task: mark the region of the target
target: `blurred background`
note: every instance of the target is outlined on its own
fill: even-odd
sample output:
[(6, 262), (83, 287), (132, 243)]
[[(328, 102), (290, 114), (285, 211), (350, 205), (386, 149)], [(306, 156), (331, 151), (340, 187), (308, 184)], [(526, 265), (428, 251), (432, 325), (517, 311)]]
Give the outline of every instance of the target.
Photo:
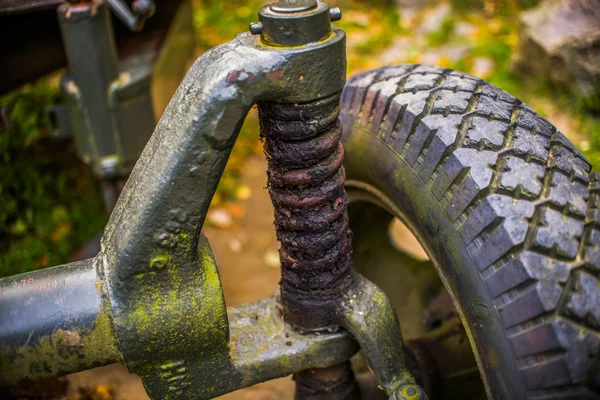
[[(385, 65), (404, 63), (424, 63), (460, 70), (484, 79), (516, 96), (554, 124), (578, 147), (596, 169), (600, 164), (600, 1), (584, 0), (397, 0), (363, 1), (340, 0), (329, 2), (343, 10), (343, 19), (334, 24), (347, 32), (348, 75)], [(78, 156), (72, 139), (51, 138), (45, 108), (65, 102), (59, 84), (63, 69), (0, 95), (0, 277), (59, 264), (75, 259), (82, 248), (101, 232), (108, 219), (101, 184)], [(265, 163), (258, 135), (258, 124), (255, 112), (251, 112), (244, 125), (210, 209), (205, 230), (215, 250), (228, 305), (244, 303), (269, 295), (277, 286), (279, 278), (278, 247), (272, 227), (272, 211), (265, 188)], [(162, 74), (155, 73), (152, 90), (154, 113), (158, 119), (184, 72), (198, 56), (212, 47), (233, 39), (237, 33), (247, 31), (248, 24), (257, 20), (257, 9), (266, 2), (256, 0), (242, 1), (192, 0), (187, 18), (190, 27), (185, 34), (175, 35), (170, 45), (191, 50), (183, 57), (161, 57)], [(71, 376), (57, 384), (52, 396), (75, 399), (146, 399), (138, 379), (119, 367), (108, 367)], [(291, 399), (294, 384), (287, 378), (237, 393), (236, 398)], [(419, 258), (426, 259), (417, 242), (407, 233), (400, 232), (403, 244)], [(34, 396), (22, 393), (22, 399)]]

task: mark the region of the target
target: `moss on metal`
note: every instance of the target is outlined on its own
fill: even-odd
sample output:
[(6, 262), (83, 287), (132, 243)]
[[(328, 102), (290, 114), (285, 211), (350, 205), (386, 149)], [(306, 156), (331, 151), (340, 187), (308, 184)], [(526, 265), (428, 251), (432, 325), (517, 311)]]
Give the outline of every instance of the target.
[[(183, 354), (193, 355), (194, 363), (201, 367), (203, 374), (193, 374), (194, 381), (202, 380), (202, 392), (186, 392), (200, 398), (208, 397), (223, 385), (223, 372), (232, 372), (229, 357), (227, 314), (216, 265), (206, 238), (200, 238), (198, 249), (193, 251), (193, 233), (182, 231), (172, 236), (172, 240), (177, 244), (175, 252), (159, 247), (149, 262), (149, 272), (137, 276), (139, 290), (130, 306), (132, 310), (124, 320), (125, 328), (134, 332), (136, 337), (143, 338), (146, 349), (137, 349), (144, 354), (144, 359), (127, 359), (127, 365), (131, 371), (141, 376), (149, 395), (166, 399), (178, 397), (177, 393), (169, 390), (159, 393), (154, 392), (153, 388), (163, 385), (163, 381), (173, 368), (190, 369), (189, 360), (181, 358)], [(182, 373), (178, 382), (181, 387), (186, 387), (192, 377), (190, 373)], [(194, 265), (183, 268), (175, 260), (198, 260)], [(232, 381), (240, 380), (231, 375)], [(131, 339), (119, 338), (123, 341)]]
[(50, 336), (42, 338), (37, 346), (31, 346), (23, 347), (15, 356), (10, 356), (4, 353), (0, 353), (0, 370), (6, 375), (2, 378), (10, 385), (16, 385), (23, 376), (28, 376), (29, 381), (35, 381), (63, 375), (68, 372), (104, 365), (117, 361), (120, 357), (107, 313), (101, 312), (97, 318), (93, 329), (89, 330), (82, 329), (69, 331), (58, 329)]

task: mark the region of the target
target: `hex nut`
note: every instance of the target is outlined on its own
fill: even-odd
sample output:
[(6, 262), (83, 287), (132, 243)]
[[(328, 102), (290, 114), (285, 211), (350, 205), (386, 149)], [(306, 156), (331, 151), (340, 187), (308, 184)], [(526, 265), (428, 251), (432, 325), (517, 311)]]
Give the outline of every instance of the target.
[(262, 33), (263, 29), (263, 26), (261, 22), (254, 22), (249, 24), (249, 28), (250, 32), (254, 35), (258, 35)]
[(333, 22), (338, 21), (342, 19), (342, 12), (340, 8), (338, 7), (334, 7), (329, 10), (330, 18), (331, 21)]

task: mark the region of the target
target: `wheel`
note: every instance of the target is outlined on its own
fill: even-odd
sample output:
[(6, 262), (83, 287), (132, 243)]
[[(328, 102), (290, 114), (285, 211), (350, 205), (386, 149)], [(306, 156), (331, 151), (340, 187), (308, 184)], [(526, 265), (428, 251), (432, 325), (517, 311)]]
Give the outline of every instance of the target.
[[(350, 78), (343, 92), (341, 117), (344, 127), (345, 165), (347, 173), (347, 187), (351, 201), (351, 222), (373, 211), (355, 204), (371, 204), (400, 219), (411, 229), (431, 259), (458, 311), (475, 355), (488, 398), (503, 399), (600, 399), (599, 347), (600, 339), (600, 175), (590, 172), (590, 165), (578, 151), (555, 127), (513, 96), (476, 78), (452, 70), (416, 65), (401, 65), (375, 69)], [(353, 223), (355, 238), (365, 238), (360, 224)], [(360, 243), (354, 243), (354, 258), (360, 260)], [(369, 268), (357, 261), (357, 268)], [(397, 282), (397, 290), (402, 290), (402, 282)], [(381, 219), (369, 217), (372, 224)]]

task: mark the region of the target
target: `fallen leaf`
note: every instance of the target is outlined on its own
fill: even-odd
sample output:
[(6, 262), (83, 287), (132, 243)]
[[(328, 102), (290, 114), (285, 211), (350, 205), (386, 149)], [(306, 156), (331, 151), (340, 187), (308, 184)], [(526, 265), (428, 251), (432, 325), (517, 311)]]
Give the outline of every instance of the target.
[(224, 209), (220, 208), (210, 209), (207, 215), (207, 219), (210, 224), (218, 228), (230, 228), (233, 224), (233, 220), (230, 212)]

